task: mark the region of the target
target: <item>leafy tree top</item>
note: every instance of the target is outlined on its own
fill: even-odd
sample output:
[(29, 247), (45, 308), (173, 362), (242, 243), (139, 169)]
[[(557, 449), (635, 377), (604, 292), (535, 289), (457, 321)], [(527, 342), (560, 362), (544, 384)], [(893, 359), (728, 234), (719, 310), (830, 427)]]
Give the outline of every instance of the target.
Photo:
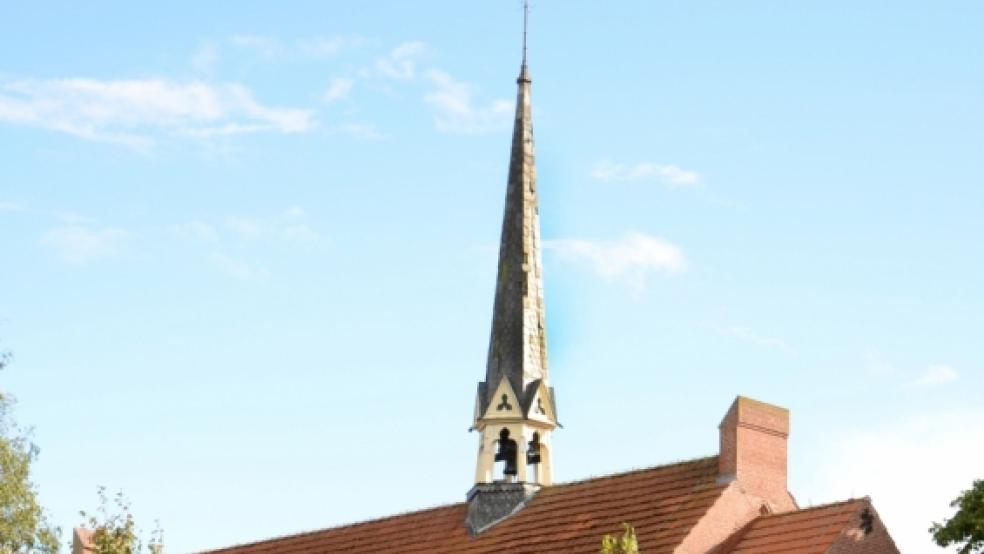
[[(0, 390), (0, 554), (52, 554), (58, 551), (59, 528), (49, 525), (44, 511), (38, 502), (36, 487), (30, 479), (30, 466), (40, 451), (30, 439), (30, 433), (17, 426), (10, 416), (13, 398)], [(11, 360), (9, 352), (0, 351), (0, 369), (4, 368)]]
[(959, 508), (953, 517), (943, 523), (934, 523), (929, 530), (938, 546), (946, 547), (952, 544), (961, 545), (958, 554), (972, 554), (984, 552), (984, 479), (975, 481), (970, 489), (963, 492), (949, 505), (954, 508)]
[(620, 535), (614, 534), (603, 536), (600, 554), (640, 554), (635, 531), (633, 527), (627, 523), (622, 524), (623, 531)]
[[(118, 492), (110, 500), (105, 487), (98, 487), (98, 494), (100, 505), (95, 513), (81, 511), (80, 514), (83, 518), (82, 528), (93, 530), (90, 539), (92, 554), (139, 554), (142, 545), (129, 502), (122, 492)], [(147, 546), (151, 554), (162, 554), (162, 530), (158, 527), (153, 533)]]

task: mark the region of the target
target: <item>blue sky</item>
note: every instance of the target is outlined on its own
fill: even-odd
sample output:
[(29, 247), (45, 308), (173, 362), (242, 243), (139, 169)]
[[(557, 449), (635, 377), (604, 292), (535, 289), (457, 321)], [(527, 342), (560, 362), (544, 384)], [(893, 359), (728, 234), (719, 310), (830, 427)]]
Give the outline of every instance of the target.
[[(214, 547), (463, 500), (473, 477), (476, 436), (468, 434), (475, 384), (484, 374), (513, 99), (520, 54), (521, 3), (502, 1), (239, 3), (237, 9), (196, 3), (22, 3), (6, 7), (0, 30), (0, 341), (16, 355), (0, 384), (19, 398), (17, 419), (32, 426), (42, 451), (34, 476), (54, 521), (69, 529), (95, 503), (98, 484), (127, 492), (146, 530), (159, 518), (172, 553)], [(530, 37), (551, 367), (563, 428), (554, 438), (556, 479), (563, 481), (715, 453), (717, 424), (735, 395), (744, 394), (791, 408), (790, 488), (803, 505), (869, 494), (905, 552), (933, 552), (924, 529), (947, 514), (947, 502), (979, 475), (984, 449), (984, 369), (979, 346), (983, 315), (984, 49), (981, 5), (973, 2), (608, 2), (534, 1)]]

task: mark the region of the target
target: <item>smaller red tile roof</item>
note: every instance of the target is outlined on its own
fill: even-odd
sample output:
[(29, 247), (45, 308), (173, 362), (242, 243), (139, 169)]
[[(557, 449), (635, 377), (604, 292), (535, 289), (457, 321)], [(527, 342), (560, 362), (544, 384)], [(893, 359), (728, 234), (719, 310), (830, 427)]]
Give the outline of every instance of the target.
[(648, 554), (671, 553), (721, 494), (727, 485), (717, 485), (718, 457), (706, 458), (547, 487), (541, 490), (523, 509), (475, 538), (469, 535), (464, 526), (467, 504), (461, 503), (350, 525), (216, 550), (214, 554), (323, 554), (341, 552), (384, 554), (388, 553), (523, 554), (597, 554), (603, 535), (620, 531), (620, 524), (627, 521), (635, 527), (641, 548)]
[(72, 550), (73, 554), (82, 554), (93, 551), (92, 538), (94, 534), (94, 531), (86, 528), (73, 528), (73, 545)]
[(869, 499), (853, 499), (842, 502), (813, 507), (785, 513), (761, 516), (752, 521), (719, 548), (715, 554), (824, 554), (842, 534), (848, 524), (861, 509), (869, 504)]

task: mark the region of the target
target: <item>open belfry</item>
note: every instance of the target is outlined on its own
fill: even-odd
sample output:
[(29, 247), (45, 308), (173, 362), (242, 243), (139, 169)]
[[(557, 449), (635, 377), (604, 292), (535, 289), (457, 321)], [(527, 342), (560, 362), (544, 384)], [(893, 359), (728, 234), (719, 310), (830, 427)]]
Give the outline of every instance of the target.
[(868, 497), (803, 508), (788, 491), (787, 453), (790, 419), (787, 409), (741, 396), (732, 401), (719, 426), (718, 452), (712, 456), (555, 485), (551, 439), (558, 425), (556, 398), (549, 379), (531, 96), (532, 80), (526, 57), (525, 24), (523, 57), (517, 81), (518, 88), (485, 379), (478, 384), (472, 427), (479, 440), (473, 485), (462, 502), (384, 518), (215, 550), (227, 554), (356, 552), (377, 554), (394, 553), (598, 553), (605, 535), (619, 532), (624, 521), (635, 528), (640, 553), (851, 554), (895, 553), (899, 552)]

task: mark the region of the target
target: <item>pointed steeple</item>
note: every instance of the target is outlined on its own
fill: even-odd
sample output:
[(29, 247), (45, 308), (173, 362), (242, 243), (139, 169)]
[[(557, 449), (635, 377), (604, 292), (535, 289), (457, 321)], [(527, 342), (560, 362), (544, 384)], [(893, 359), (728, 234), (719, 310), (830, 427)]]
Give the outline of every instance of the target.
[(473, 534), (481, 533), (523, 507), (540, 488), (553, 484), (551, 435), (557, 424), (553, 389), (549, 387), (541, 261), (539, 215), (530, 94), (531, 82), (526, 57), (525, 17), (523, 62), (517, 82), (518, 90), (500, 245), (494, 305), (485, 381), (479, 383), (472, 429), (480, 433), (475, 485), (469, 493), (466, 525)]
[(517, 81), (518, 89), (504, 212), (500, 243), (498, 271), (493, 316), (486, 371), (487, 394), (491, 395), (504, 376), (519, 395), (531, 382), (546, 379), (548, 370), (545, 330), (545, 313), (542, 284), (539, 216), (531, 106), (531, 81), (526, 61), (524, 43), (524, 58)]

